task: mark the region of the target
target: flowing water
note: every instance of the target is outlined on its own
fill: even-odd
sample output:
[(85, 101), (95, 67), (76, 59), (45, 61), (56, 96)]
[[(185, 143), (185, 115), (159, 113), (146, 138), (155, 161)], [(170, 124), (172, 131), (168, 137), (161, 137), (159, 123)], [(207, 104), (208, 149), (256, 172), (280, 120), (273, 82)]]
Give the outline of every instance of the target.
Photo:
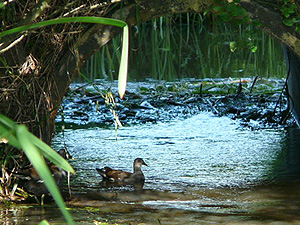
[[(107, 129), (94, 127), (87, 129), (69, 129), (56, 135), (54, 147), (58, 149), (63, 146), (64, 142), (75, 159), (71, 163), (77, 171), (76, 175), (72, 176), (72, 187), (74, 198), (69, 204), (70, 210), (76, 221), (80, 224), (91, 224), (95, 221), (125, 224), (243, 224), (300, 224), (300, 133), (299, 129), (252, 131), (248, 129), (241, 129), (237, 123), (226, 117), (217, 117), (209, 113), (201, 113), (184, 120), (175, 120), (169, 123), (148, 124), (125, 127), (119, 130), (117, 140), (113, 129)], [(132, 161), (138, 157), (142, 157), (149, 166), (143, 168), (146, 180), (143, 190), (134, 190), (132, 186), (114, 187), (106, 187), (100, 184), (101, 179), (94, 168), (106, 166), (132, 171)], [(64, 223), (61, 214), (55, 207), (19, 206), (0, 210), (2, 216), (0, 220), (4, 224), (34, 224), (46, 218), (53, 223)]]

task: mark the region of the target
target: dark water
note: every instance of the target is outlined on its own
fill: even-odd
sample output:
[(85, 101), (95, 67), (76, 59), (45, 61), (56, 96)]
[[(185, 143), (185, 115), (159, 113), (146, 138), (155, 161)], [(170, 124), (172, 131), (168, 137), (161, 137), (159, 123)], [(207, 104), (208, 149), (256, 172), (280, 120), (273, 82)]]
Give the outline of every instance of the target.
[[(120, 129), (116, 140), (114, 130), (98, 128), (66, 130), (64, 136), (60, 132), (56, 137), (54, 147), (58, 149), (65, 142), (70, 152), (76, 159), (70, 162), (78, 172), (72, 178), (72, 187), (74, 198), (69, 204), (70, 210), (76, 221), (80, 224), (91, 224), (96, 221), (124, 224), (136, 224), (140, 223), (153, 224), (275, 224), (300, 224), (300, 129), (251, 131), (247, 129), (242, 129), (233, 121), (225, 117), (216, 117), (209, 113), (201, 113), (190, 118), (169, 123), (139, 125)], [(94, 168), (98, 167), (109, 166), (130, 171), (132, 166), (132, 161), (137, 157), (142, 157), (150, 166), (142, 168), (147, 179), (143, 191), (135, 191), (131, 186), (119, 187), (104, 187), (100, 185), (100, 177)], [(42, 207), (26, 205), (6, 209), (1, 208), (1, 223), (6, 224), (30, 224), (37, 223), (45, 218), (54, 223), (64, 223), (60, 212), (55, 208), (48, 206)]]

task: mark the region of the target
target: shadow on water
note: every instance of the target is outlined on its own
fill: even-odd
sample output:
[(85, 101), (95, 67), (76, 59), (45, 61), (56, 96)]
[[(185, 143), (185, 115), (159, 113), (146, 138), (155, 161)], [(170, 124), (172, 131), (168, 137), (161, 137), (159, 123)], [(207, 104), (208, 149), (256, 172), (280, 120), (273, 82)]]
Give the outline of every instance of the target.
[(278, 183), (287, 182), (300, 182), (300, 130), (297, 128), (291, 128), (287, 130), (285, 137), (282, 140), (281, 147), (282, 145), (282, 151), (280, 151), (274, 161), (270, 171), (269, 172), (271, 178), (272, 176), (273, 181)]
[[(60, 148), (65, 141), (70, 153), (76, 158), (71, 163), (77, 171), (76, 175), (72, 177), (72, 188), (74, 196), (68, 203), (71, 212), (78, 224), (90, 224), (96, 221), (124, 224), (136, 224), (140, 223), (153, 224), (204, 224), (208, 223), (227, 224), (266, 224), (274, 222), (282, 222), (286, 224), (295, 224), (300, 223), (300, 172), (300, 133), (300, 129), (276, 130), (265, 130), (253, 131), (246, 129), (242, 129), (233, 121), (225, 117), (216, 117), (209, 113), (201, 113), (185, 120), (177, 120), (167, 124), (146, 124), (130, 127), (125, 127), (118, 131), (117, 141), (113, 130), (93, 127), (89, 129), (66, 130), (64, 136), (60, 132), (56, 137), (55, 148)], [(149, 167), (142, 168), (146, 178), (144, 189), (137, 191), (131, 186), (103, 186), (95, 168), (105, 166), (130, 171), (133, 159), (139, 157), (143, 158)], [(62, 223), (62, 218), (57, 209), (50, 206), (40, 207), (28, 206), (8, 209), (1, 208), (1, 222), (18, 220), (25, 224), (29, 224), (46, 219), (54, 223)]]

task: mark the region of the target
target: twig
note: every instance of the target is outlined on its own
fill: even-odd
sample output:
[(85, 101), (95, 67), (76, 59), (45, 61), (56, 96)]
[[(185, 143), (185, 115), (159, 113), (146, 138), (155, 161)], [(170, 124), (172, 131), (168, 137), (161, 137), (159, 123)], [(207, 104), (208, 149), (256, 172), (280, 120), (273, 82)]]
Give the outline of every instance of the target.
[(254, 86), (258, 79), (258, 76), (255, 76), (255, 77), (252, 84), (250, 89), (250, 93), (252, 93)]
[[(13, 47), (21, 41), (25, 36), (24, 34), (22, 35), (6, 47), (1, 50), (0, 49), (0, 54), (8, 50)], [(0, 45), (0, 48), (3, 44), (2, 42)]]
[(221, 114), (213, 105), (211, 101), (208, 99), (202, 99), (204, 100), (210, 105), (215, 113), (220, 116)]
[(85, 5), (87, 4), (84, 4), (80, 6), (64, 14), (63, 17), (70, 15), (68, 14), (73, 14), (74, 12), (78, 12), (79, 10), (87, 6)]
[(237, 97), (242, 93), (242, 83), (240, 78), (239, 83), (239, 85), (238, 90), (236, 94), (236, 98)]

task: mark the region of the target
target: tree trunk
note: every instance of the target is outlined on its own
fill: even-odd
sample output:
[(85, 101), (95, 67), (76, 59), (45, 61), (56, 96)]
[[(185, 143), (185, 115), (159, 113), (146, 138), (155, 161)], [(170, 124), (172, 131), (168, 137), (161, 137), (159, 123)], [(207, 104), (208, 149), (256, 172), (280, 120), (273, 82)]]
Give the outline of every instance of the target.
[(287, 83), (288, 87), (287, 89), (288, 93), (289, 107), (299, 127), (300, 125), (300, 58), (293, 53), (290, 49), (283, 45), (283, 49), (286, 61), (287, 68), (288, 72), (288, 78)]
[(22, 45), (20, 44), (9, 51), (2, 55), (2, 59), (8, 66), (8, 68), (0, 70), (1, 73), (0, 78), (0, 113), (9, 117), (19, 123), (26, 124), (30, 131), (49, 144), (51, 139), (53, 125), (50, 123), (49, 116), (52, 114), (48, 111), (52, 108), (49, 92), (50, 94), (50, 81), (48, 77), (40, 74), (41, 66), (38, 60), (31, 54), (26, 52)]
[(282, 22), (283, 18), (278, 9), (277, 10), (273, 7), (270, 7), (269, 1), (262, 2), (264, 1), (245, 0), (241, 0), (240, 4), (249, 14), (250, 18), (257, 20), (262, 23), (261, 30), (270, 35), (274, 37), (286, 46), (295, 53), (295, 55), (300, 56), (300, 34), (295, 31), (295, 27), (285, 26)]

